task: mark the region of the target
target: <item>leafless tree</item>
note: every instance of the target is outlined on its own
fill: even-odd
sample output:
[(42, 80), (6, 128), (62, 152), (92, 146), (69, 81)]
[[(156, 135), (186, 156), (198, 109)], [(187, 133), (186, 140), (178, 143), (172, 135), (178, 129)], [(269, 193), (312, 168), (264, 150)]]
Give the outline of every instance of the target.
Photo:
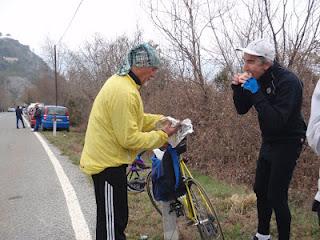
[(156, 0), (148, 2), (147, 7), (151, 18), (156, 27), (164, 34), (170, 45), (170, 54), (166, 57), (173, 59), (176, 63), (176, 67), (179, 71), (181, 78), (190, 81), (192, 81), (202, 89), (205, 97), (207, 94), (207, 86), (208, 78), (205, 76), (211, 67), (205, 67), (207, 53), (204, 49), (204, 37), (211, 20), (218, 17), (225, 12), (225, 7), (216, 3), (212, 3), (213, 8), (211, 10), (211, 19), (205, 18), (208, 14), (205, 6), (205, 1), (197, 0), (178, 0), (174, 1)]
[(274, 44), (276, 51), (276, 59), (289, 68), (293, 68), (299, 73), (301, 69), (301, 65), (307, 65), (312, 66), (312, 55), (316, 54), (319, 49), (319, 29), (320, 17), (319, 0), (292, 1), (284, 0), (273, 1), (267, 0), (259, 1), (247, 0), (243, 0), (234, 7), (230, 9), (227, 18), (214, 19), (211, 23), (210, 27), (215, 36), (216, 42), (218, 43), (219, 51), (227, 67), (239, 65), (239, 59), (232, 57), (235, 56), (234, 49), (240, 46), (244, 46), (254, 39), (261, 38), (269, 38)]
[(97, 34), (92, 42), (86, 42), (83, 48), (76, 52), (70, 53), (67, 72), (67, 79), (76, 86), (89, 101), (93, 102), (95, 96), (106, 80), (109, 77), (114, 74), (122, 61), (128, 50), (130, 43), (128, 38), (124, 36), (119, 38), (115, 41), (108, 42), (98, 35)]

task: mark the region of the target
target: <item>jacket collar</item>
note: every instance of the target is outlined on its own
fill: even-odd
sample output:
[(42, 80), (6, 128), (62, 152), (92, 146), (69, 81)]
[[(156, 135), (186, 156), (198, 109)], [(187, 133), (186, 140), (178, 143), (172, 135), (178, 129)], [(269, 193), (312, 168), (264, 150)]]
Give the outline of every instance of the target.
[(279, 63), (278, 63), (275, 61), (274, 61), (272, 66), (268, 69), (267, 70), (258, 80), (262, 83), (266, 83), (271, 82), (274, 78), (274, 74), (280, 67)]
[(134, 81), (137, 85), (139, 85), (140, 88), (141, 86), (141, 82), (139, 78), (130, 70), (128, 74)]

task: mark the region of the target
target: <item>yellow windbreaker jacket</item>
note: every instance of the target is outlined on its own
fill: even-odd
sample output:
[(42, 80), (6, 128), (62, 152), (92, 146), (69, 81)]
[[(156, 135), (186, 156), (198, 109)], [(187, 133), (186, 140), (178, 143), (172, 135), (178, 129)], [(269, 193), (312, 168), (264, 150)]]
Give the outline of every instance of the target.
[(154, 131), (155, 125), (163, 115), (145, 114), (141, 97), (139, 91), (139, 87), (129, 75), (124, 76), (112, 75), (106, 82), (98, 94), (94, 102), (90, 115), (85, 138), (85, 142), (80, 162), (80, 167), (82, 171), (90, 175), (98, 173), (109, 167), (116, 167), (125, 164), (131, 164), (139, 152), (143, 150), (150, 150), (158, 148), (166, 143), (168, 139), (168, 135), (160, 130)]

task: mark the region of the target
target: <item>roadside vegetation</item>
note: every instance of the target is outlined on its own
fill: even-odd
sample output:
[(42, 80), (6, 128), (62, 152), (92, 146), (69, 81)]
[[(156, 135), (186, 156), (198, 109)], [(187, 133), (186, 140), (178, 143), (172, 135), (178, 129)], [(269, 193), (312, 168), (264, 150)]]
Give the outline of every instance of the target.
[(52, 131), (42, 131), (41, 133), (53, 144), (57, 147), (58, 147), (61, 152), (61, 154), (69, 157), (73, 164), (79, 165), (80, 157), (80, 156), (84, 142), (84, 133), (80, 132), (72, 131), (68, 132), (64, 131), (57, 131), (57, 135), (53, 137)]
[[(254, 39), (267, 38), (273, 43), (276, 51), (276, 60), (283, 66), (297, 74), (304, 86), (304, 99), (302, 110), (307, 123), (309, 115), (311, 95), (320, 75), (320, 0), (292, 1), (283, 0), (245, 1), (232, 0), (228, 1), (220, 0), (211, 1), (199, 0), (170, 0), (166, 1), (150, 0), (142, 4), (149, 17), (150, 22), (161, 35), (161, 39), (144, 39), (143, 28), (131, 36), (123, 35), (113, 39), (107, 39), (98, 34), (94, 36), (77, 50), (71, 50), (60, 44), (57, 50), (57, 103), (70, 109), (70, 124), (74, 127), (69, 133), (59, 132), (55, 138), (48, 132), (42, 132), (46, 137), (60, 148), (74, 163), (78, 164), (89, 114), (95, 97), (108, 78), (115, 73), (129, 50), (132, 46), (142, 42), (149, 42), (158, 50), (162, 64), (153, 81), (141, 88), (145, 112), (158, 113), (180, 119), (191, 118), (195, 131), (188, 139), (188, 155), (190, 168), (199, 173), (199, 177), (211, 194), (211, 198), (218, 210), (227, 239), (247, 239), (255, 230), (256, 220), (255, 201), (251, 189), (254, 178), (256, 161), (261, 142), (260, 131), (255, 110), (251, 109), (246, 115), (240, 116), (235, 112), (230, 85), (233, 74), (241, 72), (242, 58), (234, 49), (248, 45)], [(319, 174), (320, 159), (306, 146), (297, 163), (290, 189), (290, 203), (292, 207), (292, 240), (320, 239), (316, 218), (310, 210), (312, 200), (316, 191)], [(146, 194), (130, 195), (130, 220), (128, 230), (131, 239), (137, 239), (140, 234), (146, 234), (152, 239), (161, 239), (161, 221), (149, 204)], [(34, 86), (26, 87), (22, 101), (54, 103), (53, 95), (54, 81), (48, 75), (42, 74)], [(53, 42), (48, 41), (43, 53), (49, 66), (54, 66)], [(275, 234), (275, 223), (273, 219), (271, 232)]]
[[(207, 192), (218, 213), (222, 225), (226, 240), (248, 240), (256, 230), (256, 201), (255, 196), (248, 186), (222, 181), (204, 174), (197, 170), (193, 169), (193, 174), (198, 181), (203, 185)], [(135, 240), (139, 239), (141, 235), (147, 235), (148, 239), (159, 240), (163, 239), (162, 230), (162, 221), (160, 216), (153, 208), (146, 192), (141, 193), (129, 193), (129, 221), (127, 230), (128, 240)], [(292, 240), (316, 240), (320, 239), (320, 229), (318, 225), (316, 216), (310, 211), (310, 204), (305, 203), (305, 196), (296, 191), (291, 189), (290, 194), (290, 201), (292, 216)], [(80, 133), (71, 128), (70, 132), (58, 131), (57, 136), (53, 136), (51, 131), (41, 132), (50, 142), (59, 148), (62, 154), (68, 156), (71, 161), (75, 164), (79, 164), (80, 156), (84, 141), (84, 133)], [(186, 232), (188, 228), (179, 220), (179, 226), (181, 233), (181, 239), (190, 240), (190, 232)], [(271, 229), (273, 237), (276, 239), (276, 224), (273, 216)]]
[[(180, 119), (191, 118), (195, 130), (194, 134), (188, 139), (190, 164), (201, 173), (230, 183), (250, 185), (253, 181), (255, 170), (255, 164), (261, 141), (256, 112), (253, 108), (244, 116), (240, 116), (235, 112), (230, 85), (233, 74), (241, 71), (242, 62), (241, 57), (234, 49), (245, 46), (254, 39), (267, 38), (274, 44), (276, 51), (276, 59), (280, 64), (296, 73), (304, 85), (303, 113), (307, 123), (309, 115), (311, 96), (316, 83), (320, 77), (319, 65), (320, 61), (320, 27), (320, 0), (292, 1), (272, 0), (256, 1), (252, 0), (238, 1), (171, 0), (165, 1), (150, 0), (142, 4), (151, 24), (162, 34), (160, 39), (144, 39), (143, 29), (137, 31), (131, 36), (123, 35), (113, 39), (107, 39), (98, 34), (94, 36), (77, 50), (68, 49), (62, 43), (57, 50), (57, 104), (68, 107), (71, 125), (77, 128), (80, 134), (85, 131), (90, 111), (95, 97), (107, 79), (116, 72), (130, 48), (138, 43), (147, 42), (156, 47), (163, 63), (153, 81), (141, 89), (145, 112), (158, 113)], [(305, 197), (298, 202), (308, 206), (316, 191), (320, 161), (310, 149), (306, 148), (298, 161), (291, 186), (299, 196)], [(26, 102), (36, 102), (55, 103), (54, 98), (55, 81), (43, 73), (34, 86), (25, 87), (25, 95), (22, 100)], [(49, 40), (43, 50), (43, 55), (49, 66), (54, 66), (53, 45)], [(75, 146), (64, 147), (64, 151), (68, 151)]]

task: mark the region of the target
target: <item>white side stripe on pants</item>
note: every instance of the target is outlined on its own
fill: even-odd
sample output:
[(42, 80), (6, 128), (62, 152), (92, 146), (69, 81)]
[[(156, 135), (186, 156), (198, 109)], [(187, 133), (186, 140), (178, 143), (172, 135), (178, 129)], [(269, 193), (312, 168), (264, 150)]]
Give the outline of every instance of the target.
[(114, 216), (113, 197), (113, 187), (107, 182), (106, 181), (105, 188), (105, 200), (106, 218), (106, 226), (107, 236), (107, 240), (115, 240), (114, 225)]

